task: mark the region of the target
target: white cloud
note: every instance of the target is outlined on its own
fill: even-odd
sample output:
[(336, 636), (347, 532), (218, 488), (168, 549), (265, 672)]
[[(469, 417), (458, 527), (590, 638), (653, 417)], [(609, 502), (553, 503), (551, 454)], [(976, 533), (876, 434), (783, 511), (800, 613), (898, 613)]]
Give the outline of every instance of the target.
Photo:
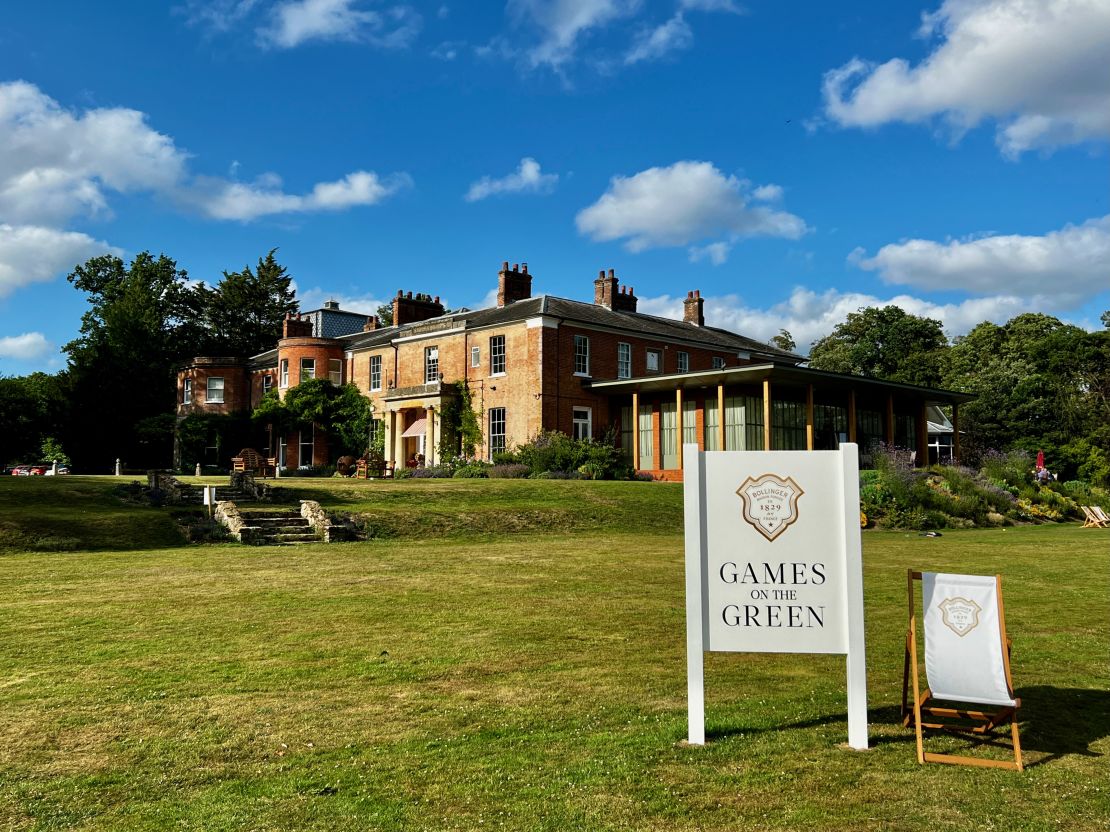
[(721, 265), (725, 263), (731, 250), (731, 244), (721, 241), (699, 247), (695, 246), (689, 249), (689, 261), (695, 263), (707, 259), (714, 265)]
[(752, 198), (756, 200), (768, 202), (780, 202), (784, 195), (784, 191), (781, 186), (773, 184), (758, 186), (752, 192)]
[(339, 303), (341, 311), (354, 312), (370, 315), (376, 314), (378, 307), (389, 303), (391, 298), (381, 299), (372, 294), (352, 294), (331, 292), (317, 286), (302, 290), (294, 282), (293, 287), (297, 294), (298, 302), (301, 310), (306, 311), (321, 308), (326, 301), (335, 301)]
[(265, 45), (283, 48), (292, 48), (310, 41), (335, 41), (364, 42), (387, 48), (403, 48), (409, 46), (418, 34), (422, 25), (422, 17), (411, 6), (397, 5), (380, 12), (358, 8), (358, 0), (287, 0), (274, 7), (270, 24), (258, 30), (259, 39)]
[(520, 21), (526, 21), (540, 30), (541, 42), (525, 54), (531, 66), (549, 65), (557, 68), (571, 59), (581, 38), (594, 29), (634, 14), (640, 8), (640, 0), (509, 0), (509, 11)]
[(15, 336), (0, 337), (0, 359), (10, 359), (28, 361), (41, 358), (54, 351), (54, 346), (41, 332), (30, 332)]
[(667, 167), (653, 167), (629, 177), (614, 176), (607, 191), (594, 203), (579, 212), (576, 221), (579, 232), (598, 242), (626, 238), (626, 248), (634, 253), (652, 247), (685, 245), (703, 240), (723, 237), (731, 242), (744, 237), (773, 236), (796, 239), (807, 231), (804, 221), (793, 214), (750, 203), (751, 183), (723, 173), (709, 162), (681, 161)]
[(859, 249), (849, 258), (863, 269), (877, 271), (886, 282), (933, 290), (959, 290), (977, 294), (1003, 292), (1023, 296), (1047, 293), (1074, 298), (1091, 295), (1110, 288), (1110, 214), (1040, 236), (1000, 235), (944, 242), (916, 239), (885, 245), (871, 258)]
[(246, 18), (258, 4), (259, 0), (186, 0), (186, 5), (172, 9), (174, 13), (183, 15), (188, 25), (204, 28), (213, 33), (224, 33), (232, 30)]
[(47, 282), (63, 271), (67, 270), (91, 257), (107, 253), (122, 255), (122, 251), (82, 233), (34, 226), (15, 226), (0, 222), (0, 298), (23, 286), (38, 282)]
[(509, 193), (523, 193), (548, 194), (553, 190), (558, 180), (558, 174), (543, 174), (538, 162), (530, 157), (523, 157), (516, 171), (504, 177), (497, 179), (486, 176), (471, 184), (464, 198), (468, 202), (478, 201), (494, 195)]
[[(705, 311), (707, 325), (725, 328), (764, 342), (785, 328), (792, 334), (801, 353), (807, 353), (812, 342), (828, 334), (851, 313), (862, 307), (895, 305), (914, 315), (940, 319), (949, 337), (964, 334), (983, 320), (1003, 323), (1020, 313), (1051, 308), (1048, 296), (1024, 298), (1006, 295), (970, 299), (957, 303), (940, 304), (910, 295), (900, 295), (884, 298), (869, 294), (828, 289), (824, 293), (798, 286), (785, 301), (763, 308), (749, 306), (739, 297), (733, 294), (706, 298)], [(683, 312), (683, 297), (658, 296), (639, 299), (638, 310), (645, 313), (681, 319)]]
[(1046, 148), (1110, 136), (1110, 74), (1106, 66), (1107, 45), (1110, 41), (1110, 5), (1104, 0), (946, 0), (937, 12), (924, 16), (922, 36), (939, 35), (939, 42), (925, 59), (915, 66), (899, 57), (877, 66), (856, 58), (826, 74), (824, 81), (825, 114), (842, 126), (871, 127), (894, 121), (920, 123), (940, 115), (957, 134), (990, 118), (999, 121), (997, 141), (1003, 152), (1012, 157), (1032, 148)]
[(373, 172), (356, 171), (335, 182), (317, 183), (311, 192), (303, 195), (286, 193), (283, 189), (281, 179), (275, 174), (265, 174), (251, 183), (233, 182), (216, 178), (201, 178), (194, 189), (182, 198), (213, 219), (248, 221), (263, 216), (276, 214), (342, 210), (353, 206), (372, 205), (411, 185), (411, 180), (406, 174), (397, 174), (383, 179)]
[(680, 0), (679, 8), (685, 10), (708, 12), (723, 12), (735, 14), (743, 14), (743, 8), (732, 0)]
[(671, 52), (690, 48), (693, 44), (693, 33), (680, 11), (662, 24), (652, 29), (646, 29), (640, 32), (632, 46), (625, 55), (624, 62), (627, 65), (660, 58)]
[(58, 223), (78, 214), (108, 214), (106, 191), (126, 192), (170, 189), (182, 178), (187, 155), (176, 147), (172, 139), (148, 127), (144, 113), (124, 108), (97, 108), (81, 114), (72, 114), (29, 82), (0, 83), (0, 221), (23, 223)]

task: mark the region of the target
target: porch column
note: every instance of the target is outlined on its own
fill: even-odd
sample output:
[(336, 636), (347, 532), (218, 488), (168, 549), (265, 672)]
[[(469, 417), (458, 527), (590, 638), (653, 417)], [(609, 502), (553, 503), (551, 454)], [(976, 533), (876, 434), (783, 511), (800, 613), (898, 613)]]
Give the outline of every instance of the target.
[(953, 442), (953, 462), (958, 465), (961, 459), (960, 442), (959, 422), (958, 403), (952, 403), (952, 410)]
[(806, 432), (807, 450), (812, 451), (815, 447), (814, 424), (814, 389), (812, 384), (807, 385), (806, 416)]
[(928, 426), (927, 413), (927, 407), (926, 403), (922, 402), (919, 408), (919, 412), (917, 420), (917, 435), (918, 467), (924, 468), (928, 466), (929, 462)]
[(652, 435), (653, 439), (652, 458), (652, 470), (662, 470), (662, 448), (661, 425), (661, 414), (660, 403), (653, 401), (652, 408)]
[(404, 440), (402, 436), (404, 429), (404, 418), (401, 411), (395, 412), (396, 422), (396, 429), (394, 437), (394, 459), (397, 466), (404, 467), (406, 460), (404, 454)]
[(632, 466), (633, 470), (639, 470), (640, 460), (640, 443), (639, 420), (639, 395), (637, 390), (632, 393)]
[(386, 414), (385, 427), (385, 433), (383, 447), (385, 460), (386, 464), (395, 462), (395, 443), (397, 416), (396, 411), (388, 410)]
[(676, 388), (676, 418), (677, 440), (677, 466), (678, 470), (683, 470), (683, 431), (684, 427), (683, 420), (683, 402), (682, 387)]
[(425, 459), (425, 465), (429, 466), (433, 464), (435, 459), (434, 431), (435, 417), (435, 408), (430, 406), (426, 408)]
[(764, 424), (764, 450), (772, 450), (772, 417), (771, 394), (771, 386), (769, 378), (763, 380), (763, 402)]
[(727, 450), (725, 444), (726, 431), (725, 430), (725, 404), (724, 385), (720, 384), (717, 391), (718, 407), (718, 450)]
[(848, 441), (851, 443), (857, 443), (857, 424), (856, 401), (855, 391), (850, 389), (848, 403)]
[(885, 435), (887, 446), (893, 446), (895, 441), (894, 418), (893, 395), (888, 393), (886, 407), (886, 416)]

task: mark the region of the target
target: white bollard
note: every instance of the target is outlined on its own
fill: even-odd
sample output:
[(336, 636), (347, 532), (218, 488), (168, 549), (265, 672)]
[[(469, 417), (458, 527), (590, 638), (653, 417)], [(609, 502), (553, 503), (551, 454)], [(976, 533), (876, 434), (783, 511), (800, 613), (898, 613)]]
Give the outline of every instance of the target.
[(118, 457), (115, 462), (115, 476), (122, 476), (122, 471), (121, 462)]
[(196, 464), (195, 475), (198, 478), (202, 476), (201, 465), (199, 462)]
[(58, 464), (57, 460), (53, 460), (52, 465), (52, 474), (56, 476), (58, 472)]

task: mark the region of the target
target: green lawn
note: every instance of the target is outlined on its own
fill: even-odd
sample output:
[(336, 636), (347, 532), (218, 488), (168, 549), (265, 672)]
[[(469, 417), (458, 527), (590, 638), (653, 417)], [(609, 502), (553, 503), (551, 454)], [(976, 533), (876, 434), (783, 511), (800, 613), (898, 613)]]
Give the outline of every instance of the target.
[[(708, 747), (686, 748), (684, 611), (680, 487), (656, 484), (523, 481), (282, 482), (333, 507), (369, 515), (384, 538), (362, 543), (266, 549), (181, 545), (168, 511), (118, 506), (108, 493), (112, 478), (0, 481), (0, 826), (10, 829), (520, 829), (524, 830), (695, 829), (1110, 829), (1110, 533), (1068, 526), (948, 533), (936, 540), (898, 533), (864, 533), (872, 751), (847, 751), (842, 657), (711, 654), (706, 662)], [(915, 764), (913, 734), (899, 726), (906, 567), (1003, 574), (1028, 769), (1024, 773)], [(21, 533), (31, 529), (66, 540), (63, 552), (20, 551)]]

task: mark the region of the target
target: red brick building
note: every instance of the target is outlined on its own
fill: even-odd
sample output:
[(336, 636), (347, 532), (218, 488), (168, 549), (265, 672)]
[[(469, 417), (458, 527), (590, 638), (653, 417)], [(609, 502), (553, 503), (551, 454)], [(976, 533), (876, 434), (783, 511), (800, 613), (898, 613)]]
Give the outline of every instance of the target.
[[(497, 306), (447, 313), (438, 297), (399, 290), (394, 298), (394, 325), (382, 328), (376, 319), (343, 312), (336, 304), (286, 320), (275, 349), (249, 359), (199, 358), (179, 372), (180, 410), (254, 407), (269, 389), (283, 393), (306, 378), (327, 378), (337, 384), (352, 382), (372, 401), (377, 429), (383, 432), (387, 460), (401, 465), (420, 455), (428, 465), (437, 462), (444, 404), (455, 395), (455, 382), (466, 379), (482, 422), (484, 459), (549, 429), (599, 440), (612, 430), (637, 469), (676, 479), (682, 467), (682, 444), (692, 443), (709, 450), (833, 448), (839, 442), (880, 440), (918, 450), (918, 459), (928, 459), (927, 405), (958, 405), (965, 395), (810, 370), (801, 356), (704, 323), (704, 300), (696, 290), (687, 293), (682, 321), (638, 313), (635, 291), (620, 284), (612, 269), (593, 280), (594, 303), (534, 294), (527, 265), (504, 265), (498, 275)], [(269, 451), (285, 467), (328, 463), (326, 437), (310, 429), (271, 440)], [(328, 327), (350, 329), (354, 320), (366, 321), (359, 331), (327, 335)]]

